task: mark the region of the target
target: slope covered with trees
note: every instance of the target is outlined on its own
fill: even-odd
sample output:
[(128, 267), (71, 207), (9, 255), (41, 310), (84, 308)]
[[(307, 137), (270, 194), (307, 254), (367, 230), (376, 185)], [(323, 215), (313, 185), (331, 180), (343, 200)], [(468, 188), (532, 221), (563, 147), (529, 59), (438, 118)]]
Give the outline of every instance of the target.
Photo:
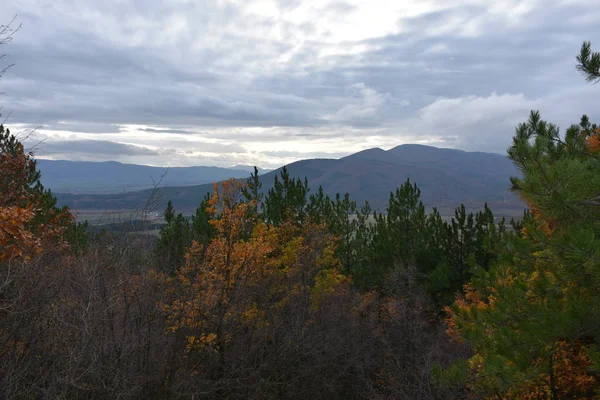
[[(427, 213), (418, 185), (409, 179), (390, 192), (384, 213), (373, 212), (368, 202), (358, 203), (347, 194), (330, 196), (321, 188), (310, 191), (309, 179), (296, 178), (284, 167), (267, 186), (256, 170), (248, 180), (226, 180), (201, 197), (192, 220), (183, 217), (170, 202), (165, 211), (166, 224), (156, 240), (142, 235), (101, 232), (90, 236), (40, 183), (35, 161), (9, 131), (0, 130), (0, 398), (246, 399), (251, 398), (490, 399), (590, 399), (600, 397), (599, 367), (600, 297), (600, 129), (585, 117), (563, 134), (534, 111), (527, 122), (519, 125), (507, 154), (521, 173), (512, 180), (513, 190), (529, 205), (522, 221), (496, 221), (487, 205), (475, 215), (460, 205), (451, 220), (444, 220), (436, 210)], [(578, 59), (580, 70), (597, 80), (597, 55), (585, 43)]]

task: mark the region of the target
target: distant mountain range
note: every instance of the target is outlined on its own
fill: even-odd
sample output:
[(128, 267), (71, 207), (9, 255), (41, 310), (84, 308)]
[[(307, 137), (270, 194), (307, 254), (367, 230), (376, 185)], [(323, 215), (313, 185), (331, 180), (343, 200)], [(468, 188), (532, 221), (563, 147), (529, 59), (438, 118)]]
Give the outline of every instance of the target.
[(124, 164), (112, 161), (106, 162), (97, 162), (50, 160), (38, 159), (38, 166), (42, 173), (42, 184), (54, 192), (76, 194), (80, 193), (91, 194), (103, 194), (131, 192), (151, 188), (162, 179), (159, 186), (190, 186), (210, 183), (231, 178), (246, 178), (254, 167), (239, 165), (229, 168), (205, 166), (183, 167), (158, 167), (130, 164)]
[[(480, 209), (486, 201), (498, 215), (516, 215), (522, 213), (523, 205), (508, 189), (510, 185), (509, 178), (519, 173), (510, 160), (498, 154), (445, 149), (419, 145), (402, 145), (386, 151), (378, 148), (362, 151), (340, 159), (312, 159), (295, 162), (286, 166), (292, 177), (307, 178), (312, 192), (320, 186), (330, 195), (348, 193), (360, 204), (368, 200), (375, 209), (384, 210), (389, 194), (409, 178), (420, 187), (424, 204), (429, 208), (436, 206), (447, 213), (463, 202), (470, 209)], [(127, 193), (87, 195), (57, 194), (59, 202), (77, 210), (107, 210), (134, 209), (144, 204), (150, 194), (149, 189)], [(195, 209), (204, 195), (212, 190), (211, 184), (175, 187), (169, 186), (162, 188), (163, 201), (172, 200), (177, 210), (189, 213)], [(272, 185), (274, 177), (280, 170), (275, 170), (262, 175), (263, 190), (267, 191)], [(214, 176), (213, 181), (223, 180), (222, 176)], [(169, 173), (174, 175), (178, 172), (171, 169)]]

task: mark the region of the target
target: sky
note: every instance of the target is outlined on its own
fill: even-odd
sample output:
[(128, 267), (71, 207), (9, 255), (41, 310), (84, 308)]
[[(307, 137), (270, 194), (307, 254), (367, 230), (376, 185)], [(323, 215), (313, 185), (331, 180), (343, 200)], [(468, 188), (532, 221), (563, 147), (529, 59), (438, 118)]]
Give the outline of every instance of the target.
[(50, 0), (4, 0), (0, 24), (8, 24), (15, 14), (21, 27), (12, 42), (0, 46), (0, 68), (13, 63), (0, 82), (2, 120), (7, 119), (5, 125), (21, 135), (40, 158), (100, 161), (108, 160), (160, 166), (223, 165), (243, 164), (271, 168), (305, 158), (338, 158), (371, 147), (391, 148), (408, 142), (473, 151), (505, 153), (517, 124), (526, 120), (531, 110), (539, 110), (544, 118), (566, 129), (585, 113), (598, 122), (600, 86), (587, 83), (575, 68), (575, 58), (583, 41), (591, 39), (593, 49), (600, 50), (600, 9), (596, 0), (402, 0)]

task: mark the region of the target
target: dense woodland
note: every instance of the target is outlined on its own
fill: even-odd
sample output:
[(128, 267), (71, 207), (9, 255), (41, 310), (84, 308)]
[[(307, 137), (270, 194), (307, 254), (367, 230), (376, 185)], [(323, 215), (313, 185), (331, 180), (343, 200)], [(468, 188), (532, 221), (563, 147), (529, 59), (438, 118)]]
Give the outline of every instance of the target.
[[(91, 233), (41, 185), (34, 157), (8, 129), (0, 128), (0, 398), (265, 399), (269, 398), (468, 399), (600, 399), (600, 303), (600, 129), (584, 117), (563, 134), (533, 111), (528, 121), (518, 126), (507, 155), (519, 169), (522, 177), (512, 179), (512, 188), (530, 207), (521, 221), (497, 222), (488, 206), (474, 215), (461, 206), (449, 222), (436, 211), (425, 213), (417, 183), (408, 181), (390, 195), (386, 213), (372, 213), (368, 203), (357, 205), (347, 194), (330, 198), (321, 190), (311, 193), (305, 180), (292, 179), (284, 168), (264, 196), (257, 170), (248, 180), (231, 180), (215, 184), (213, 193), (200, 200), (196, 214), (189, 220), (168, 205), (164, 215), (166, 222), (154, 244), (145, 236), (111, 232)], [(600, 55), (584, 43), (577, 65), (590, 81), (600, 80)]]

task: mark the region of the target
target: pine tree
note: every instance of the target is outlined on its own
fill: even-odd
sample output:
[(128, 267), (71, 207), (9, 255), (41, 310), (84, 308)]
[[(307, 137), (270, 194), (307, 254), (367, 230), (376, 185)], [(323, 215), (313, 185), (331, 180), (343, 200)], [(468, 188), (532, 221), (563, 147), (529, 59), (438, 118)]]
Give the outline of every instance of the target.
[(166, 208), (164, 214), (164, 219), (167, 224), (171, 224), (175, 217), (175, 210), (171, 200), (169, 200)]
[(166, 225), (161, 228), (156, 245), (156, 251), (160, 269), (170, 273), (174, 272), (184, 264), (184, 258), (186, 250), (192, 243), (192, 232), (188, 220), (184, 217), (182, 213), (176, 213), (175, 208), (170, 200), (164, 214)]
[(309, 196), (309, 200), (307, 206), (307, 214), (311, 221), (319, 224), (324, 223), (329, 220), (332, 212), (332, 203), (330, 198), (324, 192), (322, 186), (319, 187), (316, 193)]
[(491, 209), (485, 204), (483, 210), (476, 213), (468, 212), (463, 204), (455, 210), (455, 216), (448, 222), (443, 222), (436, 209), (428, 218), (427, 223), (426, 246), (427, 251), (419, 264), (425, 285), (438, 306), (442, 307), (451, 303), (466, 283), (470, 281), (474, 273), (481, 268), (487, 270), (506, 241), (507, 235), (504, 219), (496, 223)]
[(214, 227), (210, 222), (212, 217), (210, 213), (210, 202), (211, 194), (207, 193), (201, 202), (195, 213), (192, 217), (192, 239), (205, 246), (209, 244), (216, 231)]
[(453, 270), (450, 264), (448, 246), (452, 241), (450, 238), (451, 231), (448, 225), (442, 218), (437, 208), (433, 208), (432, 212), (427, 216), (426, 225), (426, 245), (423, 257), (420, 259), (419, 269), (423, 277), (423, 284), (432, 297), (436, 305), (448, 304), (453, 300), (456, 293), (456, 288), (451, 285)]
[(476, 352), (466, 366), (473, 391), (485, 398), (524, 399), (585, 399), (600, 396), (600, 384), (597, 373), (600, 368), (600, 303), (600, 215), (598, 189), (600, 185), (600, 129), (584, 116), (579, 125), (571, 126), (562, 137), (557, 126), (542, 120), (538, 112), (532, 112), (528, 121), (519, 125), (508, 153), (522, 174), (522, 178), (512, 178), (513, 189), (528, 203), (531, 216), (524, 220), (520, 236), (516, 235), (510, 239), (506, 251), (488, 271), (480, 270), (450, 313), (450, 331), (460, 340), (467, 340)]
[(242, 190), (243, 195), (248, 202), (252, 201), (254, 204), (253, 210), (255, 215), (260, 216), (259, 211), (259, 207), (261, 206), (264, 196), (261, 190), (262, 188), (262, 183), (259, 178), (258, 168), (255, 165), (254, 171), (251, 175), (246, 184)]
[(583, 73), (587, 81), (592, 82), (596, 82), (600, 81), (600, 52), (592, 52), (591, 47), (591, 42), (587, 41), (582, 44), (580, 53), (577, 57), (577, 69)]
[(425, 244), (425, 225), (426, 219), (425, 208), (420, 199), (421, 192), (416, 183), (411, 183), (409, 178), (401, 187), (397, 189), (394, 195), (390, 195), (389, 205), (387, 212), (387, 222), (390, 235), (393, 241), (393, 245), (394, 261), (396, 265), (400, 264), (406, 269), (416, 267), (420, 260)]
[(279, 176), (275, 175), (273, 187), (269, 190), (264, 202), (264, 212), (266, 221), (277, 226), (286, 221), (291, 220), (298, 224), (302, 224), (306, 216), (306, 209), (308, 202), (308, 195), (309, 191), (307, 178), (303, 180), (290, 177), (287, 167), (283, 166)]
[(353, 217), (356, 213), (356, 202), (351, 200), (349, 194), (346, 192), (343, 198), (337, 193), (334, 201), (330, 202), (331, 206), (329, 216), (327, 219), (328, 230), (339, 238), (338, 255), (343, 264), (345, 273), (349, 273), (352, 269), (353, 265), (353, 252), (354, 242), (358, 221)]
[[(386, 274), (396, 268), (415, 269), (419, 263), (425, 248), (426, 218), (425, 209), (420, 199), (420, 189), (408, 180), (390, 196), (386, 214), (373, 213), (373, 224), (368, 228), (370, 244), (368, 246), (368, 261), (361, 262), (352, 270), (357, 285), (363, 289), (368, 290), (381, 285)], [(366, 223), (363, 215), (363, 230)], [(365, 237), (365, 233), (361, 233), (361, 237)]]

